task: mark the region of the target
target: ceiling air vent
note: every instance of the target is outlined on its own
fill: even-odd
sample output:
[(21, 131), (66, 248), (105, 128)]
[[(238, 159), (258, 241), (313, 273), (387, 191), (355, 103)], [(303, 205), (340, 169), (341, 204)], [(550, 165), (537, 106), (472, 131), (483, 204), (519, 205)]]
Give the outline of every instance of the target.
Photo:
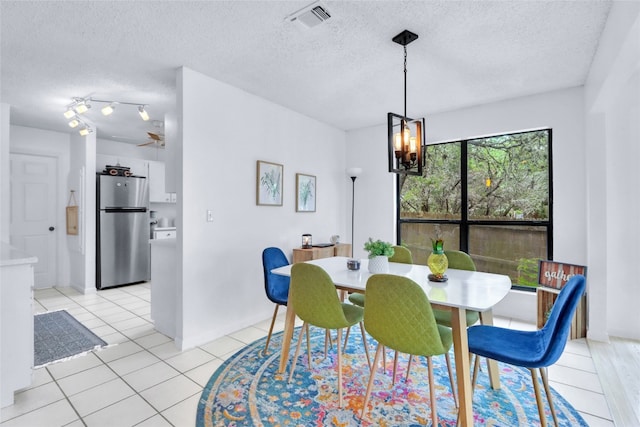
[(284, 19), (293, 22), (297, 22), (299, 23), (307, 28), (312, 28), (329, 19), (331, 16), (327, 8), (317, 1), (289, 15)]

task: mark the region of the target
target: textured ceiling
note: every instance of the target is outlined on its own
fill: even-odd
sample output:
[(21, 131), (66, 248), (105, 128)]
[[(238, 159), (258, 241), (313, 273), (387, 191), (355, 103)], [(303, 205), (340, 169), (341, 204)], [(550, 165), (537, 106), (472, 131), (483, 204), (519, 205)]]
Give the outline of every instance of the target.
[[(91, 95), (96, 98), (147, 104), (152, 119), (163, 120), (165, 112), (175, 107), (175, 69), (185, 66), (326, 123), (347, 130), (385, 123), (387, 111), (403, 112), (403, 50), (390, 39), (406, 28), (418, 34), (420, 38), (408, 46), (408, 115), (416, 117), (477, 104), (580, 85), (584, 83), (611, 5), (606, 1), (322, 1), (333, 17), (310, 30), (283, 18), (311, 1), (292, 1), (4, 1), (0, 2), (1, 24), (1, 101), (11, 105), (11, 123), (71, 133), (62, 114), (71, 98)], [(151, 123), (141, 122), (134, 107), (120, 106), (112, 116), (102, 117), (96, 105), (87, 115), (97, 126), (99, 139), (124, 136), (128, 142), (145, 142), (146, 131), (158, 131)]]

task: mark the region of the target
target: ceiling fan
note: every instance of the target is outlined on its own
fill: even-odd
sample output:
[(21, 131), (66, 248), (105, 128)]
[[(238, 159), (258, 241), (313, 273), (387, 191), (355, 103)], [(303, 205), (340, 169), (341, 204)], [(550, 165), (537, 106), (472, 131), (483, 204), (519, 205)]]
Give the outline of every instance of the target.
[(151, 132), (147, 132), (147, 133), (149, 140), (146, 142), (137, 145), (141, 147), (144, 146), (155, 146), (159, 148), (164, 148), (165, 146), (164, 135), (162, 134), (155, 133)]

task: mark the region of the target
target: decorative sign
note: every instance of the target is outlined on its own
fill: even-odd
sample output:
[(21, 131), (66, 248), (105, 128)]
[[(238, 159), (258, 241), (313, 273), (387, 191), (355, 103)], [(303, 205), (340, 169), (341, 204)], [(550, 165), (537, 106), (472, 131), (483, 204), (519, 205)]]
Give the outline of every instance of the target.
[(78, 235), (78, 208), (77, 203), (75, 199), (75, 190), (71, 190), (68, 205), (66, 208), (66, 219), (67, 235)]
[(539, 265), (538, 283), (542, 286), (558, 289), (561, 289), (573, 275), (582, 275), (586, 277), (587, 266), (569, 264), (552, 261), (540, 260)]

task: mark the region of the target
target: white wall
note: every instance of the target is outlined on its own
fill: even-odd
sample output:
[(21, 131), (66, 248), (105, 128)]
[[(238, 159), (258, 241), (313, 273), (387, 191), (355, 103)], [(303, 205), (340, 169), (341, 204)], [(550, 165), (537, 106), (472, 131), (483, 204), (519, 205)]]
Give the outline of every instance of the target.
[(10, 177), (10, 161), (9, 157), (10, 149), (10, 105), (1, 102), (0, 107), (0, 242), (9, 242), (9, 224), (10, 212), (9, 199)]
[[(178, 157), (178, 237), (177, 248), (182, 266), (178, 280), (181, 288), (183, 321), (178, 332), (183, 348), (199, 344), (269, 317), (273, 309), (264, 293), (261, 252), (267, 246), (279, 246), (291, 257), (292, 248), (300, 246), (302, 233), (312, 233), (315, 242), (328, 241), (332, 234), (345, 235), (345, 199), (346, 183), (344, 151), (345, 133), (329, 126), (183, 67), (178, 74), (178, 109), (182, 149)], [(283, 207), (256, 206), (256, 160), (264, 160), (284, 165)], [(316, 213), (296, 213), (295, 208), (295, 173), (311, 174), (317, 177)], [(206, 223), (206, 212), (213, 209), (214, 222)]]
[(587, 155), (589, 259), (589, 338), (605, 340), (612, 336), (640, 339), (640, 313), (637, 304), (640, 299), (640, 285), (637, 273), (639, 255), (640, 225), (636, 219), (640, 206), (636, 190), (640, 182), (637, 163), (640, 156), (640, 2), (614, 2), (585, 86), (585, 111), (587, 127)]
[(96, 133), (91, 133), (83, 138), (74, 132), (70, 137), (70, 166), (68, 184), (69, 190), (74, 189), (78, 198), (79, 212), (79, 235), (70, 237), (74, 241), (70, 251), (71, 267), (71, 274), (70, 285), (81, 292), (87, 294), (96, 292), (96, 213), (95, 209), (96, 203), (96, 177), (95, 173), (96, 155)]
[[(554, 220), (554, 259), (561, 261), (579, 264), (587, 264), (586, 237), (586, 202), (583, 103), (583, 92), (580, 87), (483, 105), (455, 111), (436, 114), (426, 117), (426, 136), (428, 144), (493, 134), (545, 127), (553, 128)], [(395, 187), (393, 174), (388, 172), (386, 124), (347, 133), (347, 164), (360, 164), (367, 173), (356, 183), (362, 185), (356, 189), (356, 222), (355, 229), (357, 249), (369, 236), (395, 241)], [(507, 304), (496, 308), (496, 313), (531, 320), (535, 319), (535, 307), (532, 300), (534, 296), (523, 294), (521, 307), (511, 297)], [(359, 255), (364, 257), (364, 252), (360, 250)]]

